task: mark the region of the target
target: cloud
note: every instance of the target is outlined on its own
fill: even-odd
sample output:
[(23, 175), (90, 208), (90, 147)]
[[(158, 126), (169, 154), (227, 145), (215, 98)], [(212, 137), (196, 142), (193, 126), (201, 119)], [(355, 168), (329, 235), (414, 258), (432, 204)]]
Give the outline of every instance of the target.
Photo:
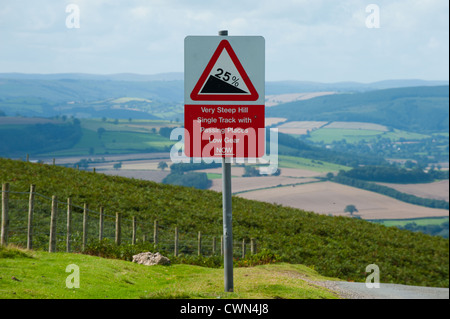
[[(394, 78), (448, 79), (448, 31), (449, 27), (448, 0), (348, 0), (344, 1), (326, 0), (245, 0), (229, 2), (218, 1), (182, 0), (69, 0), (61, 1), (45, 0), (37, 1), (25, 0), (21, 1), (7, 1), (0, 9), (0, 36), (2, 40), (0, 54), (0, 71), (5, 72), (71, 72), (104, 73), (134, 72), (139, 73), (181, 72), (183, 68), (183, 38), (188, 35), (216, 35), (219, 30), (227, 29), (231, 35), (263, 35), (266, 40), (266, 76), (268, 80), (294, 79), (330, 82), (335, 81), (372, 81)], [(72, 3), (80, 7), (80, 29), (68, 29), (65, 24), (66, 16), (65, 7)], [(372, 2), (380, 7), (380, 29), (368, 29), (365, 24), (367, 16), (365, 9)]]

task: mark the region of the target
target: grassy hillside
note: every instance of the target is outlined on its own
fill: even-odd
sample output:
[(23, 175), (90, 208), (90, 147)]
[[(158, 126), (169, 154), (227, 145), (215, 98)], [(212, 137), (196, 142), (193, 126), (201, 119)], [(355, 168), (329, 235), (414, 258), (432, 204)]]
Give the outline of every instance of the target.
[[(312, 267), (323, 275), (357, 281), (365, 281), (365, 266), (375, 263), (380, 269), (382, 282), (448, 287), (449, 283), (449, 240), (445, 239), (388, 227), (350, 218), (325, 216), (286, 207), (237, 198), (233, 198), (233, 235), (235, 240), (246, 238), (256, 238), (260, 248), (266, 248), (282, 256), (283, 260), (292, 263), (300, 263)], [(221, 236), (222, 228), (222, 199), (220, 193), (97, 174), (60, 167), (0, 159), (0, 183), (10, 182), (12, 191), (27, 191), (31, 183), (35, 184), (38, 192), (47, 196), (56, 195), (63, 200), (68, 197), (80, 205), (85, 202), (90, 203), (92, 209), (99, 209), (99, 205), (104, 206), (107, 212), (120, 212), (125, 216), (134, 216), (148, 221), (159, 220), (161, 225), (168, 229), (172, 229), (177, 226), (180, 232), (193, 233), (200, 231), (205, 235)], [(44, 225), (46, 232), (49, 225)]]
[[(235, 293), (223, 293), (223, 269), (211, 268), (187, 265), (156, 266), (150, 267), (121, 260), (116, 260), (84, 255), (63, 253), (32, 252), (0, 247), (0, 299), (16, 298), (21, 299), (68, 299), (111, 299), (130, 299), (141, 298), (156, 299), (191, 298), (195, 299), (236, 298), (250, 299), (255, 298), (332, 299), (338, 296), (317, 285), (310, 285), (302, 279), (319, 280), (328, 279), (318, 275), (316, 271), (300, 265), (281, 264), (260, 266), (249, 268), (234, 268)], [(78, 265), (80, 274), (80, 287), (70, 289), (66, 287), (66, 279), (74, 270), (66, 271), (66, 267), (71, 264)]]
[(430, 87), (398, 88), (351, 94), (342, 94), (330, 95), (307, 100), (288, 103), (267, 109), (266, 116), (288, 118), (292, 121), (347, 121), (375, 123), (403, 130), (414, 132), (431, 132), (448, 131), (449, 127), (449, 86), (444, 86)]

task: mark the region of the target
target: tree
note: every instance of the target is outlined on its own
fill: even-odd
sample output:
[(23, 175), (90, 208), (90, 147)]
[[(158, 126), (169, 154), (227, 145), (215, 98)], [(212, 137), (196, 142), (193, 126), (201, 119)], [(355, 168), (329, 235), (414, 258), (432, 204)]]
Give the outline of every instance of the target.
[(97, 133), (100, 140), (102, 137), (102, 135), (107, 131), (102, 127), (101, 127), (97, 129)]
[(353, 218), (353, 213), (356, 212), (358, 212), (357, 207), (356, 209), (355, 205), (347, 205), (344, 210), (344, 212), (346, 212), (350, 213), (350, 214)]
[(243, 173), (242, 177), (255, 177), (260, 176), (259, 171), (257, 168), (250, 166), (245, 166), (244, 169), (244, 175)]
[(159, 162), (157, 167), (163, 171), (164, 171), (164, 169), (168, 167), (167, 163), (163, 161), (162, 161), (160, 162)]

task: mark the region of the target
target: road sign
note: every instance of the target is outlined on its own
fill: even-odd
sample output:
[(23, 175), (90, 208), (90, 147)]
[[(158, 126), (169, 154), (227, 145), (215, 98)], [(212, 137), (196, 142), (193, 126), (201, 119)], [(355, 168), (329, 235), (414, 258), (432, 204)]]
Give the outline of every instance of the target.
[(253, 101), (257, 100), (259, 96), (254, 87), (246, 72), (235, 53), (228, 40), (222, 40), (213, 55), (192, 92), (190, 96), (192, 100), (201, 101)]
[(229, 37), (207, 36), (187, 36), (185, 40), (185, 154), (190, 157), (220, 157), (255, 158), (263, 156), (265, 152), (265, 130), (264, 111), (265, 89), (264, 67), (265, 63), (264, 50), (265, 42), (263, 37), (257, 36), (233, 36)]

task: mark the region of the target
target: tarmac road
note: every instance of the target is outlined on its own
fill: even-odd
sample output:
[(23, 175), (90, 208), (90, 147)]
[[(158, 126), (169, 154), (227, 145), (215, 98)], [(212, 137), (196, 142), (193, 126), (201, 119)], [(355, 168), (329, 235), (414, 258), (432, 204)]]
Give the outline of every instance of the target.
[(398, 284), (392, 284), (380, 283), (380, 288), (368, 288), (365, 283), (336, 281), (330, 282), (330, 281), (326, 283), (329, 289), (337, 291), (343, 298), (352, 299), (449, 299), (449, 288), (438, 288), (402, 285)]

